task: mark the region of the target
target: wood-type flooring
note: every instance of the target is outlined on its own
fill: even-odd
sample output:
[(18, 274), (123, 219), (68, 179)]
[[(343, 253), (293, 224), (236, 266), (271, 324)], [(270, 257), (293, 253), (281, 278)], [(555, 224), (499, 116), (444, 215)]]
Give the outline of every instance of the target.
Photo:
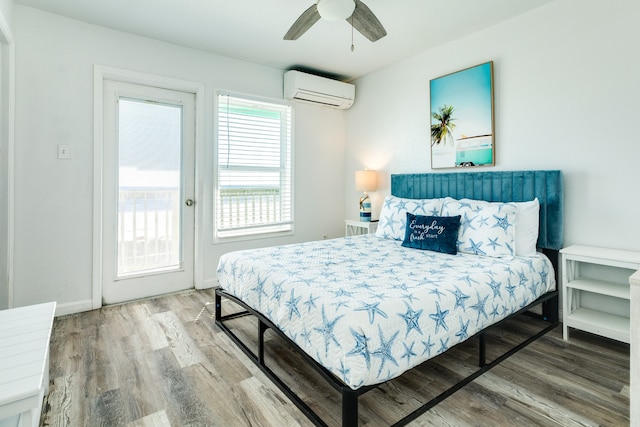
[[(214, 323), (214, 291), (207, 290), (187, 292), (137, 301), (59, 318), (54, 321), (50, 358), (50, 391), (43, 408), (41, 426), (232, 426), (312, 426), (311, 422), (263, 374)], [(477, 379), (411, 423), (418, 426), (629, 426), (629, 345), (573, 330), (569, 342), (563, 341), (558, 327)], [(477, 367), (477, 340), (472, 339), (412, 370), (360, 398), (360, 426), (388, 426)], [(340, 424), (339, 396), (272, 331), (267, 331), (267, 363), (332, 427)], [(539, 327), (540, 321), (524, 315), (494, 328), (488, 336), (488, 360)], [(232, 321), (231, 326), (249, 342), (255, 343), (256, 319), (244, 317)]]

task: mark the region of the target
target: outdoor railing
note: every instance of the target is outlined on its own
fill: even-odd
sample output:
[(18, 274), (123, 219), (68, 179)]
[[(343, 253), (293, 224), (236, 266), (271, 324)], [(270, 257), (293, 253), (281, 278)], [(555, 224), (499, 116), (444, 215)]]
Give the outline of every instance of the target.
[[(148, 189), (143, 190), (121, 190), (119, 194), (118, 215), (118, 276), (122, 276), (174, 267), (180, 264), (180, 195), (178, 189)], [(280, 190), (276, 188), (236, 188), (220, 190), (217, 204), (218, 230), (233, 230), (261, 224), (272, 224), (281, 221), (281, 211)]]
[(220, 189), (217, 207), (217, 224), (218, 230), (225, 230), (240, 229), (249, 226), (264, 224), (271, 224), (281, 221), (281, 209), (280, 190), (277, 188), (234, 188), (230, 189)]
[(118, 276), (123, 275), (169, 268), (173, 266), (178, 266), (180, 261), (180, 242), (179, 227), (180, 221), (179, 210), (180, 202), (178, 189), (124, 190), (119, 191), (118, 224)]

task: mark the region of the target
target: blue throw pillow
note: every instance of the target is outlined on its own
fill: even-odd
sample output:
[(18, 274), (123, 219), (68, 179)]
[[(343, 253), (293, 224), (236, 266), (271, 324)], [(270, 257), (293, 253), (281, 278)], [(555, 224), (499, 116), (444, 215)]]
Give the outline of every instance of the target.
[(447, 217), (415, 215), (407, 212), (405, 238), (401, 246), (418, 249), (435, 251), (453, 255), (457, 254), (457, 242), (461, 216), (460, 215)]

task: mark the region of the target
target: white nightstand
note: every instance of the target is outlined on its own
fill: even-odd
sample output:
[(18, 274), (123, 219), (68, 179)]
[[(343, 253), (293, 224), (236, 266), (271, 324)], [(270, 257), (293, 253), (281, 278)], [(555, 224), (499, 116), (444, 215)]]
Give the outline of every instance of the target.
[(629, 277), (640, 268), (640, 253), (636, 252), (574, 245), (561, 250), (563, 313), (563, 337), (566, 341), (569, 337), (569, 327), (579, 329), (628, 343), (630, 339), (630, 292)]
[(356, 220), (345, 220), (345, 236), (350, 236), (366, 234), (372, 234), (376, 232), (378, 221), (374, 221), (368, 222)]

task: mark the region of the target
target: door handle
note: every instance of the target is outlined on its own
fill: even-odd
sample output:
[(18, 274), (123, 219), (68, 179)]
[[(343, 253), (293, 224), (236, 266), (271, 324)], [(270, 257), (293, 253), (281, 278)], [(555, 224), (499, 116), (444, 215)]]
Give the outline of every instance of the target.
[(189, 206), (193, 206), (194, 202), (195, 201), (191, 199), (187, 199), (185, 202), (186, 206), (191, 207)]

